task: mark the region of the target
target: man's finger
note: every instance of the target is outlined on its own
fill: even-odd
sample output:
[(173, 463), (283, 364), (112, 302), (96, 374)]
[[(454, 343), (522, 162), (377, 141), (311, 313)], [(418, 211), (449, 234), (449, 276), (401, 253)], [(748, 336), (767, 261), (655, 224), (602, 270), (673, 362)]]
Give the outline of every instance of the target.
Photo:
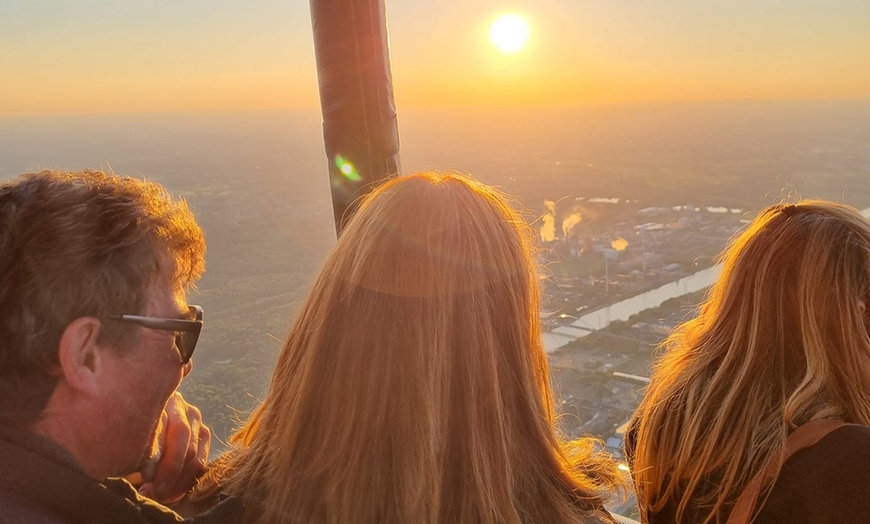
[(195, 407), (187, 405), (180, 394), (175, 393), (170, 399), (166, 408), (167, 422), (163, 432), (164, 437), (161, 456), (152, 481), (152, 497), (160, 501), (168, 502), (175, 494), (171, 493), (184, 469), (190, 452), (191, 441), (197, 436), (192, 431), (189, 415), (201, 423), (201, 416)]
[(196, 453), (189, 455), (189, 460), (185, 465), (184, 469), (180, 475), (177, 482), (172, 491), (172, 495), (180, 497), (189, 491), (195, 483), (197, 478), (205, 471), (208, 459), (210, 445), (211, 433), (208, 427), (201, 424), (198, 431), (198, 438), (196, 439), (199, 444)]

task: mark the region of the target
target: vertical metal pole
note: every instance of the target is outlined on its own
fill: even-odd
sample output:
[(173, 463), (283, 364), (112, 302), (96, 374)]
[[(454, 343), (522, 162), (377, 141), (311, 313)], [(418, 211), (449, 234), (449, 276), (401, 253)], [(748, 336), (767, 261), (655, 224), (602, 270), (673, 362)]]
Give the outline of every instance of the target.
[(336, 230), (338, 235), (352, 215), (359, 199), (384, 178), (400, 173), (398, 131), (390, 65), (387, 26), (384, 0), (310, 0), (310, 4), (323, 120), (324, 140), (328, 163)]

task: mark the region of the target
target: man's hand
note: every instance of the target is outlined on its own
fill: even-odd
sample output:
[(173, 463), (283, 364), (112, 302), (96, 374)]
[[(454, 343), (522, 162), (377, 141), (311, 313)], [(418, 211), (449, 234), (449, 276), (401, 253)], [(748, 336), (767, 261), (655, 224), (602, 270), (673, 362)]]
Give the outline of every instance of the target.
[(143, 468), (141, 475), (144, 482), (138, 490), (141, 494), (162, 503), (168, 503), (178, 500), (192, 488), (198, 476), (204, 472), (208, 458), (211, 435), (210, 430), (202, 422), (201, 412), (195, 406), (188, 404), (178, 392), (174, 392), (167, 403), (160, 422), (152, 459)]

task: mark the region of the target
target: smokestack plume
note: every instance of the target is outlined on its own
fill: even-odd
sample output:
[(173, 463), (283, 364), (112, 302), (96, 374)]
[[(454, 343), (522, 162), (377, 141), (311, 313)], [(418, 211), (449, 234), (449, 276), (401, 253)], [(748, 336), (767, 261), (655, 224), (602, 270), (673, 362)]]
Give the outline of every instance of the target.
[(578, 212), (574, 212), (562, 221), (562, 231), (564, 236), (567, 237), (570, 235), (572, 229), (576, 226), (581, 223), (582, 219), (582, 215)]
[(545, 200), (544, 202), (547, 212), (543, 215), (542, 220), (543, 223), (540, 229), (541, 238), (542, 242), (551, 242), (555, 240), (555, 235), (556, 231), (555, 226), (555, 201)]

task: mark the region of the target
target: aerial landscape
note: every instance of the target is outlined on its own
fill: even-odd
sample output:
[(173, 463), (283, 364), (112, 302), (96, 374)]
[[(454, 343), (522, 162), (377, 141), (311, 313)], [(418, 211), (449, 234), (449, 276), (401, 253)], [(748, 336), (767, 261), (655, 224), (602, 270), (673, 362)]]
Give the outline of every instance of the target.
[[(595, 309), (709, 267), (728, 239), (763, 206), (804, 198), (833, 198), (864, 210), (870, 204), (870, 105), (861, 103), (751, 104), (635, 108), (631, 113), (615, 110), (455, 113), (410, 112), (401, 116), (403, 170), (450, 169), (468, 173), (510, 194), (540, 238), (545, 313), (552, 317)], [(208, 243), (207, 272), (190, 300), (203, 304), (207, 322), (193, 372), (181, 390), (203, 410), (221, 442), (265, 392), (277, 351), (312, 280), (336, 237), (316, 111), (282, 113), (137, 117), (66, 117), (47, 127), (44, 119), (13, 119), (0, 124), (0, 150), (5, 161), (0, 177), (51, 166), (69, 168), (95, 166), (154, 179), (188, 200), (205, 231)], [(617, 239), (626, 244), (612, 260), (602, 254)], [(70, 142), (66, 131), (86, 126), (89, 132)], [(613, 428), (590, 428), (591, 433), (604, 439)], [(605, 293), (605, 259), (609, 265), (609, 291)], [(127, 128), (137, 129), (135, 135), (120, 135)], [(488, 126), (499, 128), (499, 134), (482, 130)], [(704, 126), (703, 136), (690, 131)]]
[[(717, 108), (696, 111), (721, 135), (706, 134), (704, 146), (682, 142), (681, 137), (657, 138), (655, 130), (626, 122), (605, 122), (629, 134), (596, 137), (591, 146), (560, 130), (572, 127), (555, 120), (537, 136), (526, 133), (533, 143), (559, 144), (551, 149), (518, 154), (517, 140), (504, 140), (513, 146), (499, 150), (492, 135), (480, 139), (468, 130), (456, 137), (431, 125), (419, 142), (427, 144), (428, 156), (414, 157), (414, 134), (407, 133), (403, 161), (406, 171), (436, 167), (465, 171), (512, 194), (536, 230), (542, 231), (549, 215), (558, 226), (550, 238), (541, 237), (542, 275), (546, 276), (544, 308), (548, 313), (577, 315), (580, 307), (593, 309), (711, 266), (728, 239), (763, 206), (804, 197), (835, 198), (863, 209), (870, 206), (870, 190), (864, 182), (870, 173), (870, 108), (842, 109), (855, 118), (847, 125), (815, 134), (812, 129), (825, 124), (824, 109), (798, 107), (792, 112), (750, 112), (743, 122), (716, 122)], [(225, 362), (214, 367), (212, 387), (222, 388), (239, 401), (231, 407), (244, 410), (254, 403), (269, 374), (271, 353), (287, 331), (286, 321), (306, 288), (298, 256), (315, 262), (330, 243), (328, 196), (322, 193), (319, 210), (311, 204), (303, 212), (288, 202), (283, 208), (284, 218), (270, 217), (277, 205), (261, 205), (255, 215), (238, 217), (242, 222), (263, 224), (261, 245), (233, 256), (233, 264), (247, 264), (252, 272), (229, 288), (208, 290), (209, 274), (201, 287), (205, 303), (210, 291), (231, 301), (230, 311), (241, 312), (224, 336), (238, 336), (239, 327), (248, 326), (250, 335), (213, 349), (216, 360)], [(610, 292), (604, 294), (604, 258), (599, 247), (623, 238), (628, 245), (611, 264)], [(222, 245), (239, 246), (238, 242), (218, 240), (233, 230), (222, 225), (216, 227), (221, 237), (209, 236), (213, 259)], [(300, 243), (287, 224), (312, 223), (304, 231), (318, 231), (320, 236)], [(766, 125), (763, 150), (753, 147), (763, 139), (757, 135), (735, 136), (733, 126), (754, 129)], [(787, 127), (775, 128), (770, 119), (804, 120), (798, 133)], [(310, 184), (325, 191), (325, 168), (310, 173)], [(617, 155), (609, 139), (617, 144), (633, 140), (639, 152), (622, 151)], [(580, 215), (580, 222), (565, 230), (565, 220)], [(234, 213), (222, 206), (219, 216), (223, 222)], [(264, 330), (262, 322), (274, 314), (273, 327)], [(408, 115), (408, 129), (423, 126)], [(572, 238), (577, 240), (577, 256), (571, 256)], [(577, 135), (584, 136), (583, 125), (573, 124)], [(288, 289), (274, 284), (286, 278)], [(248, 318), (244, 313), (255, 310), (258, 314)], [(592, 433), (606, 438), (605, 430)], [(441, 158), (432, 153), (442, 147)], [(219, 305), (215, 314), (224, 315)], [(223, 394), (218, 402), (226, 404)]]
[[(629, 477), (625, 435), (673, 330), (696, 315), (722, 268), (722, 251), (768, 206), (819, 198), (846, 204), (870, 215), (870, 9), (860, 2), (837, 2), (838, 10), (810, 0), (788, 3), (714, 2), (704, 6), (674, 0), (652, 5), (551, 0), (536, 2), (387, 1), (390, 98), (395, 94), (401, 176), (423, 171), (452, 171), (468, 175), (503, 192), (528, 225), (541, 297), (541, 339), (549, 370), (560, 438), (595, 437), (595, 448), (612, 456), (622, 476)], [(43, 169), (72, 170), (91, 168), (155, 181), (186, 201), (204, 231), (207, 247), (205, 274), (186, 298), (205, 311), (192, 371), (178, 387), (185, 400), (199, 408), (212, 436), (210, 459), (230, 448), (230, 439), (266, 396), (281, 349), (337, 237), (326, 140), (309, 6), (259, 0), (244, 8), (231, 2), (91, 2), (79, 9), (58, 1), (28, 5), (0, 0), (0, 183)], [(641, 520), (630, 488), (627, 498), (608, 502), (610, 511)]]

